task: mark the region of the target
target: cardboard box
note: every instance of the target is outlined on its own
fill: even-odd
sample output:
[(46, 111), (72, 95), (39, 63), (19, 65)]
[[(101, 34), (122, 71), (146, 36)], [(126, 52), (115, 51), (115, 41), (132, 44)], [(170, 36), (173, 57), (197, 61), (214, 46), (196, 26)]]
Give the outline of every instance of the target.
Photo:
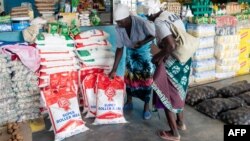
[(240, 46), (240, 51), (239, 58), (240, 60), (244, 60), (248, 58), (249, 58), (249, 52), (250, 46), (249, 46), (245, 44), (244, 44)]
[(240, 43), (246, 44), (249, 43), (250, 45), (250, 27), (249, 29), (247, 28), (243, 28), (245, 29), (240, 29), (240, 33), (239, 31), (240, 35)]
[(237, 73), (237, 75), (241, 75), (249, 73), (249, 59), (242, 59), (244, 60), (239, 60), (240, 65), (240, 69)]

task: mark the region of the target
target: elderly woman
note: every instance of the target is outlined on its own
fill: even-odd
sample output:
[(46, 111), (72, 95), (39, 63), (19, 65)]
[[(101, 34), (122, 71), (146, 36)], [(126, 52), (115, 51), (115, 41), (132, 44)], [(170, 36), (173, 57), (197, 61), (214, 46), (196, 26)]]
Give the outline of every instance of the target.
[(123, 53), (124, 47), (126, 47), (126, 67), (125, 78), (127, 97), (127, 101), (124, 106), (124, 110), (133, 110), (132, 96), (137, 97), (144, 101), (144, 108), (142, 116), (146, 120), (151, 118), (151, 113), (149, 107), (150, 96), (152, 92), (153, 72), (154, 72), (153, 65), (151, 62), (150, 46), (155, 34), (154, 25), (148, 21), (144, 20), (139, 17), (130, 15), (128, 7), (120, 4), (117, 7), (114, 12), (114, 19), (117, 24), (116, 30), (117, 34), (116, 38), (117, 42), (117, 46), (113, 68), (109, 75), (112, 79), (116, 73), (117, 68), (120, 61)]
[[(158, 134), (161, 138), (172, 141), (180, 141), (180, 136), (178, 130), (185, 130), (186, 128), (183, 119), (183, 110), (185, 102), (186, 92), (188, 87), (190, 70), (191, 60), (190, 58), (185, 64), (180, 63), (177, 59), (172, 56), (171, 54), (175, 49), (177, 45), (174, 37), (171, 32), (170, 25), (173, 24), (178, 28), (185, 30), (184, 24), (183, 23), (179, 16), (176, 15), (167, 11), (161, 11), (161, 5), (159, 0), (145, 0), (144, 11), (147, 16), (149, 20), (154, 21), (155, 25), (156, 33), (156, 37), (160, 50), (161, 51), (154, 55), (152, 60), (157, 66), (154, 77), (153, 89), (156, 95), (154, 100), (156, 108), (164, 108), (168, 123), (171, 129), (170, 131), (159, 131)], [(177, 114), (177, 119), (175, 119), (175, 114)]]

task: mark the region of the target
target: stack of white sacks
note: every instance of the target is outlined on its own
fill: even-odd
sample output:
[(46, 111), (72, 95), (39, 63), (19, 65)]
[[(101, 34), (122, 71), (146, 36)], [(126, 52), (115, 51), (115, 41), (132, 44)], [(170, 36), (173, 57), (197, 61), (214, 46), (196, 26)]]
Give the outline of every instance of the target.
[(80, 33), (79, 35), (75, 36), (76, 48), (76, 52), (79, 59), (81, 61), (82, 67), (93, 68), (99, 68), (104, 69), (108, 71), (112, 68), (114, 61), (114, 54), (111, 50), (111, 46), (112, 47), (108, 40), (109, 35), (105, 32), (101, 30), (94, 29), (84, 32)]
[(206, 24), (201, 25), (193, 24), (188, 24), (187, 27), (187, 32), (193, 35), (194, 36), (199, 38), (200, 42), (199, 48), (198, 48), (193, 57), (192, 68), (192, 72), (190, 78), (190, 83), (198, 83), (213, 80), (215, 79), (215, 67), (216, 61), (214, 57), (214, 50), (215, 52), (214, 46), (215, 26), (216, 25)]
[[(80, 78), (81, 86), (83, 101), (84, 109), (83, 113), (88, 112), (87, 116), (85, 117), (94, 117), (95, 113), (91, 110), (95, 108), (95, 104), (96, 98), (94, 94), (93, 96), (93, 92), (87, 91), (86, 90), (85, 81), (88, 81), (88, 78), (93, 76), (98, 77), (94, 74), (105, 73), (111, 72), (110, 71), (114, 62), (114, 54), (111, 50), (111, 45), (108, 40), (109, 35), (105, 32), (101, 30), (100, 30), (95, 29), (80, 33), (79, 35), (75, 36), (76, 48), (76, 52), (79, 59), (81, 63)], [(93, 82), (91, 86), (87, 86), (92, 88), (94, 88), (96, 79), (93, 79), (94, 83)]]
[(42, 33), (42, 35), (39, 35), (36, 41), (37, 46), (36, 46), (39, 50), (40, 55), (41, 59), (41, 65), (39, 77), (39, 87), (43, 88), (49, 86), (50, 84), (49, 75), (57, 73), (65, 72), (70, 71), (76, 71), (79, 67), (78, 63), (75, 56), (74, 49), (74, 42), (71, 38), (55, 34)]
[(0, 53), (0, 93), (0, 126), (2, 126), (8, 123), (9, 122), (15, 122), (17, 119), (16, 100), (16, 96), (12, 89), (11, 72), (12, 74), (11, 70), (10, 58), (7, 56)]
[(79, 16), (80, 26), (91, 26), (90, 17), (89, 19), (90, 12), (88, 11), (83, 11)]
[[(78, 67), (79, 67), (75, 56), (74, 49), (74, 42), (71, 38), (63, 36), (56, 34), (53, 35), (48, 33), (41, 33), (37, 38), (35, 42), (36, 42), (37, 46), (36, 46), (39, 50), (40, 55), (41, 59), (41, 66), (39, 72), (39, 86), (41, 89), (50, 86), (50, 75), (53, 74), (70, 71), (76, 71)], [(41, 108), (43, 111), (43, 113), (46, 113), (46, 109), (47, 109), (43, 100), (41, 100)]]
[(37, 84), (38, 84), (38, 78), (35, 73), (22, 64), (22, 62), (18, 60), (15, 60), (11, 62), (12, 66), (11, 68), (12, 72), (12, 86), (13, 90), (16, 94), (17, 101), (16, 104), (16, 108), (18, 109), (17, 114), (18, 112), (18, 121), (26, 121), (26, 120), (39, 118), (40, 114), (40, 91)]
[(229, 78), (236, 75), (236, 72), (240, 69), (240, 65), (238, 60), (240, 52), (239, 48), (238, 48), (240, 40), (240, 36), (236, 34), (236, 18), (234, 17), (229, 16), (225, 16), (223, 17), (218, 17), (217, 20), (216, 30), (215, 45), (216, 68), (216, 78), (218, 79)]
[(68, 36), (64, 36), (56, 34), (50, 34), (44, 33), (37, 38), (36, 43), (39, 50), (41, 60), (41, 64), (39, 78), (39, 86), (41, 89), (41, 95), (48, 111), (55, 135), (55, 140), (59, 141), (76, 134), (86, 131), (85, 123), (82, 119), (80, 112), (78, 100), (77, 96), (78, 90), (78, 77), (77, 72), (79, 68), (78, 62), (75, 55), (74, 50), (74, 41)]

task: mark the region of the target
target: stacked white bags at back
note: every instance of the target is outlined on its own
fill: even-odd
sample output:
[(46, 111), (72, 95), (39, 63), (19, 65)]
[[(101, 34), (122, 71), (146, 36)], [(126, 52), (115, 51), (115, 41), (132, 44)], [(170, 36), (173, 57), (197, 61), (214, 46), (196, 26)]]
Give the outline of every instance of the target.
[(36, 41), (37, 47), (39, 50), (40, 55), (41, 59), (41, 63), (40, 74), (39, 79), (40, 77), (39, 83), (39, 87), (44, 87), (49, 86), (49, 81), (50, 83), (49, 76), (50, 74), (61, 73), (59, 72), (76, 71), (79, 67), (79, 66), (75, 56), (74, 49), (74, 40), (73, 40), (69, 37), (62, 36), (58, 34), (53, 34), (43, 33), (38, 36), (38, 37)]
[(80, 26), (91, 26), (90, 17), (89, 19), (90, 12), (88, 11), (83, 11), (79, 16)]
[(9, 122), (15, 122), (17, 119), (16, 98), (16, 96), (12, 89), (11, 72), (12, 74), (11, 70), (10, 58), (7, 56), (0, 53), (0, 93), (0, 126), (2, 126), (8, 123)]
[(75, 36), (76, 48), (76, 52), (80, 61), (81, 61), (82, 65), (81, 69), (82, 68), (87, 68), (85, 67), (92, 68), (100, 68), (104, 69), (108, 71), (112, 68), (114, 61), (114, 54), (111, 50), (111, 45), (108, 40), (108, 36), (110, 36), (105, 32), (101, 30), (94, 29), (84, 32), (80, 33), (79, 35)]
[(228, 78), (236, 75), (236, 72), (240, 69), (240, 65), (238, 59), (238, 57), (240, 53), (240, 51), (238, 47), (239, 45), (240, 39), (239, 35), (236, 34), (236, 29), (237, 21), (235, 17), (231, 16), (223, 16), (221, 17), (217, 17), (216, 33), (215, 44), (215, 56), (217, 61), (216, 62), (216, 78), (219, 79)]
[(214, 57), (214, 43), (215, 29), (215, 25), (209, 24), (204, 24), (200, 25), (196, 24), (188, 24), (187, 27), (187, 32), (199, 38), (200, 42), (199, 48), (198, 48), (193, 57), (192, 68), (192, 73), (190, 77), (191, 85), (193, 79), (193, 82), (198, 83), (206, 81), (214, 80), (215, 78), (215, 67), (216, 61)]
[(48, 34), (44, 33), (38, 37), (36, 41), (37, 47), (39, 51), (41, 59), (41, 64), (39, 78), (39, 86), (41, 89), (41, 94), (48, 110), (51, 121), (55, 135), (55, 141), (59, 141), (63, 140), (68, 137), (84, 132), (89, 129), (85, 125), (85, 123), (82, 119), (80, 112), (78, 100), (77, 96), (78, 92), (78, 75), (77, 71), (79, 67), (74, 51), (74, 41), (68, 36), (64, 36), (56, 34)]
[(16, 104), (18, 116), (18, 121), (26, 121), (26, 120), (39, 118), (40, 114), (40, 91), (37, 84), (38, 84), (38, 78), (35, 73), (22, 64), (22, 62), (18, 60), (15, 60), (11, 62), (12, 66), (11, 68), (12, 72), (12, 86), (13, 90), (16, 94), (17, 101)]

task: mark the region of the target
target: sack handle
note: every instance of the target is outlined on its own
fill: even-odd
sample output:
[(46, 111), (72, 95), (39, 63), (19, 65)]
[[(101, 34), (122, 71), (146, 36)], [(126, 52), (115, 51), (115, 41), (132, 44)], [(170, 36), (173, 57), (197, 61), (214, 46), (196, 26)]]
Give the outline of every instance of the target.
[(164, 20), (168, 23), (170, 30), (174, 36), (176, 41), (178, 41), (180, 39), (180, 35), (179, 35), (177, 31), (176, 33), (176, 28), (177, 28), (174, 24), (169, 22), (170, 21)]

